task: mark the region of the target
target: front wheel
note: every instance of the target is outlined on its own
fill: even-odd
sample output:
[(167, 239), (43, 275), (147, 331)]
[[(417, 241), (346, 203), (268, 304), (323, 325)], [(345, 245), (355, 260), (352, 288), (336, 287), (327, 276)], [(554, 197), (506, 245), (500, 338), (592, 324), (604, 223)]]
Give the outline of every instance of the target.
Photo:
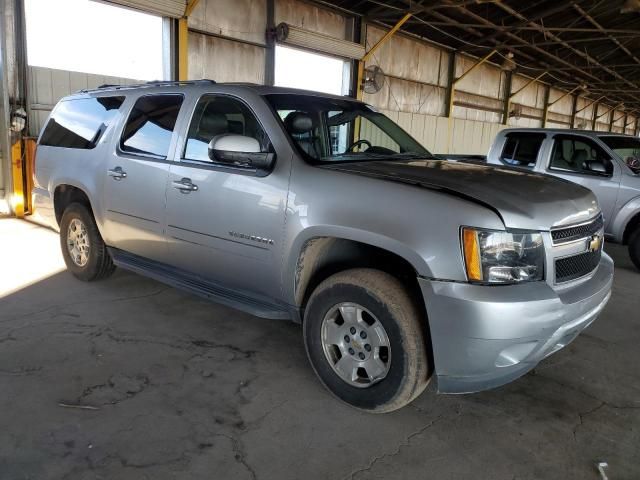
[(333, 275), (320, 284), (310, 297), (305, 313), (303, 329), (306, 349), (312, 366), (326, 388), (341, 400), (358, 409), (374, 413), (385, 413), (401, 408), (417, 397), (428, 385), (429, 371), (426, 341), (423, 332), (425, 320), (403, 286), (395, 277), (375, 269), (352, 269)]
[(92, 281), (107, 277), (113, 273), (115, 267), (99, 232), (93, 216), (84, 205), (77, 203), (72, 203), (64, 211), (60, 224), (60, 241), (62, 253), (68, 270), (76, 277), (85, 281)]
[(639, 225), (631, 235), (629, 239), (628, 249), (629, 251), (630, 257), (635, 266), (640, 270), (640, 227)]

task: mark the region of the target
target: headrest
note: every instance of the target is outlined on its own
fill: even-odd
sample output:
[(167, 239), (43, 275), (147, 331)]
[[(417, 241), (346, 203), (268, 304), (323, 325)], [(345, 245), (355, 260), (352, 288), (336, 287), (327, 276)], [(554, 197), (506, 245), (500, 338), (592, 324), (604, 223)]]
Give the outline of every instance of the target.
[(306, 112), (295, 111), (288, 114), (284, 121), (284, 124), (287, 131), (292, 134), (299, 134), (306, 133), (313, 129), (313, 120)]
[(228, 132), (228, 122), (227, 118), (224, 114), (218, 113), (208, 113), (205, 111), (201, 118), (198, 130), (200, 133), (204, 133), (211, 136), (211, 137)]
[(579, 149), (575, 150), (571, 158), (571, 163), (576, 164), (576, 163), (580, 163), (586, 160), (587, 158), (587, 154), (586, 150), (582, 149)]

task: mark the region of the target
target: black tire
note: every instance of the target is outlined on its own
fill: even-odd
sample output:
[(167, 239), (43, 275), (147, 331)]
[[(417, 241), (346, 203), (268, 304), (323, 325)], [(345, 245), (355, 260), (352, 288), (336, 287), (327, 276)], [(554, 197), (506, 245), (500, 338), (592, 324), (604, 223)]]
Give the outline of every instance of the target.
[[(381, 271), (363, 268), (347, 270), (334, 275), (322, 282), (312, 293), (305, 310), (303, 332), (307, 354), (314, 370), (326, 388), (340, 400), (360, 410), (375, 413), (391, 412), (408, 404), (424, 391), (429, 381), (429, 365), (424, 331), (426, 320), (419, 309), (409, 296), (405, 287), (394, 277)], [(323, 350), (322, 333), (323, 319), (337, 304), (355, 302), (370, 312), (382, 325), (387, 334), (390, 346), (390, 360), (386, 377), (364, 388), (353, 386), (339, 376), (334, 370)]]
[(632, 261), (636, 268), (640, 270), (640, 227), (639, 225), (631, 235), (629, 239), (628, 248), (629, 254)]
[[(105, 278), (111, 275), (115, 269), (114, 265), (98, 229), (92, 214), (84, 205), (77, 203), (72, 203), (64, 210), (60, 224), (60, 243), (63, 257), (69, 271), (77, 278), (84, 281), (93, 281)], [(84, 224), (89, 242), (88, 257), (84, 265), (80, 265), (72, 258), (67, 245), (67, 238), (69, 230), (69, 226), (75, 218)]]

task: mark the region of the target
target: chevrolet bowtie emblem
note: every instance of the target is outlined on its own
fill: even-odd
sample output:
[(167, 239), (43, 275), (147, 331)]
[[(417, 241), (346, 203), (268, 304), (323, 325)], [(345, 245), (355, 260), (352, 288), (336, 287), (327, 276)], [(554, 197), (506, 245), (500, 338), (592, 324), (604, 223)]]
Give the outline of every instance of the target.
[(600, 235), (595, 235), (593, 236), (592, 236), (588, 243), (588, 248), (590, 252), (594, 252), (598, 251), (601, 247), (602, 243), (602, 239)]

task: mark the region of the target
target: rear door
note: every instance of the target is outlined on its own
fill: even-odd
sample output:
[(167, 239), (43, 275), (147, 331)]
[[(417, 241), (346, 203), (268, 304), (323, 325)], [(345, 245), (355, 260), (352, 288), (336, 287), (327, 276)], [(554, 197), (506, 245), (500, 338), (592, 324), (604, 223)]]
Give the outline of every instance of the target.
[(137, 98), (125, 123), (116, 147), (110, 155), (104, 175), (105, 215), (105, 236), (110, 246), (154, 260), (165, 260), (167, 250), (164, 233), (165, 192), (169, 169), (169, 161), (175, 148), (174, 129), (183, 100), (182, 94), (167, 94), (144, 95)]
[(608, 230), (614, 210), (618, 193), (621, 173), (619, 167), (601, 147), (593, 140), (586, 136), (567, 134), (558, 134), (553, 136), (551, 150), (545, 172), (582, 185), (593, 191), (596, 195), (605, 219), (605, 229)]
[(261, 172), (246, 166), (216, 163), (208, 157), (208, 144), (214, 137), (227, 134), (239, 135), (257, 140), (262, 152), (272, 152), (273, 148), (265, 130), (248, 104), (233, 95), (205, 94), (197, 101), (188, 129), (185, 141), (176, 155), (176, 162), (171, 165), (167, 193), (167, 235), (170, 264), (225, 287), (266, 299), (279, 297), (280, 290), (279, 269), (289, 174), (288, 162), (277, 161), (273, 171)]

